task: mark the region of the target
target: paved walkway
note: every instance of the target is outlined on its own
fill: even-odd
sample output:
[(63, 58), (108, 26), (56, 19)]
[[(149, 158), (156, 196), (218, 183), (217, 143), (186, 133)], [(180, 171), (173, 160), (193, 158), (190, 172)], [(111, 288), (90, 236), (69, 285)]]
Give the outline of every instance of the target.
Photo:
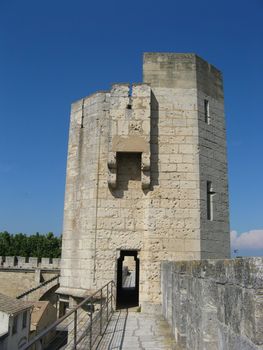
[(118, 350), (138, 350), (136, 349), (145, 350), (163, 350), (161, 349), (170, 350), (174, 349), (174, 340), (172, 337), (170, 329), (167, 323), (163, 318), (138, 312), (131, 312), (127, 310), (121, 310), (114, 313), (110, 322), (99, 344), (97, 345), (96, 350), (109, 350), (113, 349)]

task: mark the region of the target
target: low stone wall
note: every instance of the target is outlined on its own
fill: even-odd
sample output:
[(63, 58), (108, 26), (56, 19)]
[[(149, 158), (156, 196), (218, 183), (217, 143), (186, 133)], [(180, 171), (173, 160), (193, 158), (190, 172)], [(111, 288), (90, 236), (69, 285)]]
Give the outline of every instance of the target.
[(30, 257), (27, 259), (26, 257), (6, 256), (7, 257), (0, 256), (0, 268), (10, 268), (31, 269), (39, 268), (46, 269), (59, 269), (60, 267), (60, 259), (58, 258), (54, 258), (52, 259), (48, 258), (44, 258)]
[(58, 270), (50, 270), (44, 273), (39, 269), (34, 270), (32, 269), (16, 269), (0, 268), (0, 293), (11, 296), (12, 297), (16, 297), (21, 294), (32, 288), (36, 287), (41, 283), (50, 279), (58, 274)]
[(242, 259), (189, 261), (181, 262), (170, 262), (166, 261), (162, 263), (161, 273), (162, 301), (163, 314), (172, 327), (177, 343), (177, 349), (198, 350), (255, 350), (263, 349), (263, 258), (246, 258)]

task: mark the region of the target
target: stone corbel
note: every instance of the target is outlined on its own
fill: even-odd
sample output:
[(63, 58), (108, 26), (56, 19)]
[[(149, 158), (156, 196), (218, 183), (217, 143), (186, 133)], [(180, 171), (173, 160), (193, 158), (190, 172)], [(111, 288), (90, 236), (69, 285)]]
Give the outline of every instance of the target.
[(112, 189), (116, 188), (117, 184), (117, 167), (116, 152), (109, 152), (108, 159), (108, 183), (109, 187), (114, 188)]
[(142, 189), (148, 189), (150, 186), (151, 179), (150, 178), (150, 154), (142, 152), (141, 168), (142, 172), (141, 177)]

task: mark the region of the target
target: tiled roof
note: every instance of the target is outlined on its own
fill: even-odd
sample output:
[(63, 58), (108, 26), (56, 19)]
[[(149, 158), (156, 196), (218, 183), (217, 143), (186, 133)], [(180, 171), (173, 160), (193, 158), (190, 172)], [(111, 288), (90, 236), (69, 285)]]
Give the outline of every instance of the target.
[(8, 296), (0, 293), (0, 311), (1, 311), (8, 314), (15, 314), (32, 307), (32, 304), (30, 304), (27, 302), (22, 301)]

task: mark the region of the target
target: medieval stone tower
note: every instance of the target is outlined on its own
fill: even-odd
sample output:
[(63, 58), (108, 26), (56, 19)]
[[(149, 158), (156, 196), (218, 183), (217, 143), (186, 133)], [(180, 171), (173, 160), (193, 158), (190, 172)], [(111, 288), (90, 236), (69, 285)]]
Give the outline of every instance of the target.
[(136, 303), (146, 307), (160, 303), (160, 261), (165, 260), (185, 260), (229, 257), (228, 191), (223, 86), (221, 72), (195, 54), (145, 53), (143, 67), (143, 84), (114, 84), (110, 91), (99, 91), (72, 104), (69, 139), (65, 203), (60, 293), (71, 297), (82, 297), (91, 293), (113, 278), (117, 282), (119, 293), (122, 286), (123, 261), (127, 255), (136, 263), (135, 278)]

